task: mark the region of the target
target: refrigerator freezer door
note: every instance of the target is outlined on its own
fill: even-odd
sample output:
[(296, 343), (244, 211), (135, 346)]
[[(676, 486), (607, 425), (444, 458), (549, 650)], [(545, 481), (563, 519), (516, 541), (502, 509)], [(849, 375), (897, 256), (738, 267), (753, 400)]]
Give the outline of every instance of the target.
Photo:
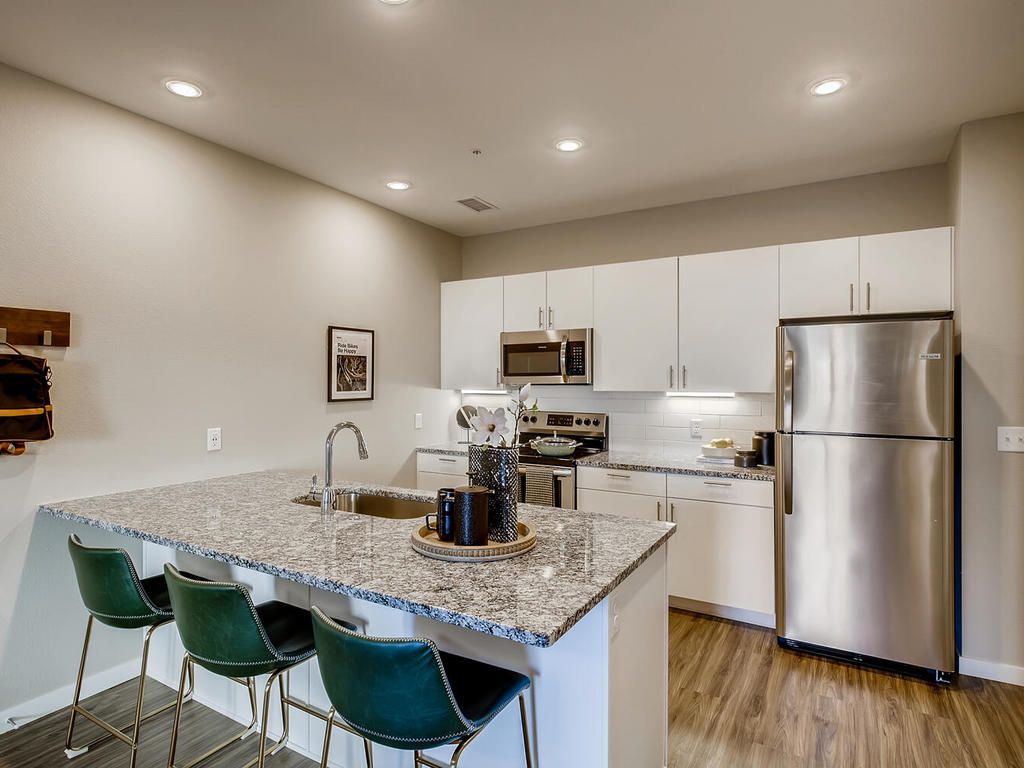
[(780, 387), (777, 418), (779, 431), (952, 438), (953, 431), (953, 357), (952, 320), (945, 319), (868, 322), (856, 322), (783, 326), (779, 329), (778, 346)]
[(777, 573), (777, 635), (809, 644), (940, 670), (955, 671), (952, 558), (952, 501), (950, 496), (953, 442), (800, 434), (779, 436), (779, 478), (776, 509)]

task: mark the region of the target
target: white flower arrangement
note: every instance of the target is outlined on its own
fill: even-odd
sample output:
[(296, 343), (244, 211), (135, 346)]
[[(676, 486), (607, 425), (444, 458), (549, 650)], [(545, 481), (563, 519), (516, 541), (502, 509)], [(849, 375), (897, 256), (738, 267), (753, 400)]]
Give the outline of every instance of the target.
[[(483, 446), (506, 447), (517, 447), (519, 438), (519, 426), (525, 413), (539, 409), (535, 399), (532, 405), (527, 405), (532, 385), (527, 384), (519, 390), (517, 399), (510, 404), (508, 411), (502, 406), (493, 410), (480, 406), (477, 410), (477, 414), (469, 421), (474, 431), (472, 442)], [(507, 442), (508, 418), (512, 415), (513, 426), (511, 443)]]

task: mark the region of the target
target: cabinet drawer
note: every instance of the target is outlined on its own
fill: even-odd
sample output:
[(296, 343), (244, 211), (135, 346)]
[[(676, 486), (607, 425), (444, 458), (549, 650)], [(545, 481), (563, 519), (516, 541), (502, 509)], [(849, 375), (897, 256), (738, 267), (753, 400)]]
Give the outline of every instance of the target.
[(417, 471), (440, 473), (463, 476), (464, 481), (468, 466), (468, 456), (453, 456), (434, 454), (418, 453), (417, 458)]
[(577, 487), (584, 488), (613, 491), (663, 497), (666, 495), (666, 480), (664, 474), (589, 467), (579, 467), (577, 477)]
[(673, 498), (688, 499), (766, 507), (774, 507), (774, 482), (684, 475), (669, 475), (667, 483), (667, 495)]

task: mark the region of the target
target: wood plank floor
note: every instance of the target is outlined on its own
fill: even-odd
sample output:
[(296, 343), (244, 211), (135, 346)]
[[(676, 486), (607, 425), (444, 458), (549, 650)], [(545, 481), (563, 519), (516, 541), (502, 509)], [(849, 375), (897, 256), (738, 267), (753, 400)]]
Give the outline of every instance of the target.
[[(675, 611), (670, 615), (670, 767), (679, 768), (1024, 768), (1024, 688), (963, 677), (954, 688), (939, 688), (921, 681), (849, 666), (779, 649), (771, 631)], [(90, 768), (127, 765), (127, 748), (111, 741), (69, 763), (62, 750), (68, 712), (60, 711), (0, 737), (0, 768)], [(195, 702), (189, 704), (183, 717), (180, 757), (198, 754), (239, 726)], [(144, 730), (138, 768), (165, 768), (170, 713), (152, 720)], [(134, 686), (129, 683), (96, 696), (90, 703), (101, 716), (120, 723), (129, 721)], [(255, 739), (249, 738), (206, 766), (217, 768), (241, 765), (255, 754)], [(314, 763), (286, 750), (268, 762), (268, 768), (314, 768)], [(156, 705), (170, 699), (170, 690), (154, 682), (146, 699)], [(84, 720), (80, 732), (84, 739), (96, 731)], [(477, 765), (469, 749), (466, 758), (467, 768)], [(588, 768), (584, 766), (538, 766), (542, 768)]]
[(957, 687), (941, 688), (919, 680), (855, 667), (779, 649), (773, 631), (675, 611), (670, 617), (670, 765), (674, 768), (799, 768), (815, 766), (853, 768), (1024, 768), (1024, 688), (963, 677)]

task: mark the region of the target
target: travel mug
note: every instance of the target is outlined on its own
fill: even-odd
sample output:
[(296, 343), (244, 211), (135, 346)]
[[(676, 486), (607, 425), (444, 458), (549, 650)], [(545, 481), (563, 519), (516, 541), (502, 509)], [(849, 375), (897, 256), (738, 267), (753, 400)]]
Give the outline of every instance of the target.
[(488, 508), (489, 490), (481, 486), (463, 486), (455, 488), (454, 521), (454, 544), (464, 546), (482, 546), (488, 544)]
[[(426, 515), (426, 526), (428, 530), (437, 531), (439, 541), (450, 542), (454, 540), (455, 489), (451, 488), (442, 488), (438, 490), (436, 505), (436, 512)], [(431, 526), (431, 517), (435, 517), (435, 524)]]

